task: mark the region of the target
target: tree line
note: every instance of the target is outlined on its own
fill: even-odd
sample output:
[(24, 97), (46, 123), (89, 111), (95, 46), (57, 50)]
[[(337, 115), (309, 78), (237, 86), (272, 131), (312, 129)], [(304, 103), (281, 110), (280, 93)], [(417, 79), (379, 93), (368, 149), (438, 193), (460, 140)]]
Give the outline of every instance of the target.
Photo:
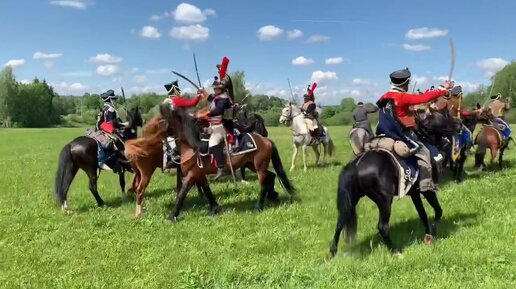
[[(102, 101), (99, 94), (86, 93), (81, 96), (70, 96), (60, 95), (44, 80), (35, 79), (30, 83), (23, 83), (17, 82), (10, 67), (6, 67), (0, 74), (0, 124), (4, 127), (40, 127), (63, 126), (90, 126), (94, 124), (98, 113), (102, 107)], [(245, 86), (245, 71), (237, 71), (231, 75), (233, 87), (235, 102), (247, 105), (248, 111), (260, 114), (265, 120), (267, 126), (279, 126), (279, 119), (282, 110), (288, 101), (275, 96), (271, 96), (263, 94), (252, 94)], [(511, 99), (511, 106), (516, 108), (516, 87), (512, 87), (516, 80), (516, 63), (511, 63), (492, 77), (493, 86), (481, 86), (478, 90), (468, 94), (463, 101), (466, 106), (472, 108), (478, 103), (485, 105), (489, 100), (491, 90), (494, 94), (499, 93)], [(356, 106), (355, 100), (350, 97), (343, 97), (339, 105), (325, 106), (320, 109), (320, 121), (326, 125), (349, 125), (353, 123), (352, 111)], [(166, 94), (142, 93), (127, 98), (127, 108), (139, 107), (145, 120), (159, 113), (159, 105), (166, 98)], [(509, 113), (506, 118), (512, 122), (516, 122), (516, 113)], [(119, 101), (119, 112), (124, 120), (125, 114)], [(377, 120), (377, 116), (373, 115), (371, 120), (374, 124)]]

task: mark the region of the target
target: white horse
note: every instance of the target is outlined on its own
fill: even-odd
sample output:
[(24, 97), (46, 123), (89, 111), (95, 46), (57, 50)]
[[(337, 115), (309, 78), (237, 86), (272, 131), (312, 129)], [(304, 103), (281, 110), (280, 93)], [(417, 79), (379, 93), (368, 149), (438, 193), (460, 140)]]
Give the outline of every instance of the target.
[(370, 139), (371, 138), (368, 132), (363, 128), (354, 128), (350, 131), (349, 135), (349, 139), (351, 147), (355, 156), (361, 155), (364, 151), (364, 146)]
[(319, 146), (321, 143), (323, 146), (324, 154), (323, 159), (328, 155), (332, 156), (334, 149), (334, 145), (332, 140), (326, 127), (322, 126), (323, 130), (325, 131), (325, 135), (321, 141), (311, 136), (304, 119), (304, 115), (298, 107), (292, 104), (288, 104), (283, 110), (279, 120), (281, 123), (289, 126), (293, 133), (293, 145), (294, 149), (290, 171), (294, 169), (299, 146), (302, 147), (304, 171), (307, 171), (306, 156), (306, 147), (311, 145), (316, 155), (316, 163), (318, 166), (320, 157)]

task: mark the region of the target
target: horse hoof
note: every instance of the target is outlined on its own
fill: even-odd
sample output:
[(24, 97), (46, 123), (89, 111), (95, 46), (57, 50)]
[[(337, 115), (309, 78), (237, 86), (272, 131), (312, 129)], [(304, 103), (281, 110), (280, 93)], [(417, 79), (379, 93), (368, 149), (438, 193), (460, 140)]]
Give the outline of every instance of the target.
[(325, 262), (328, 262), (335, 257), (336, 253), (331, 251), (329, 251), (326, 255), (324, 259)]
[(214, 216), (220, 213), (222, 210), (220, 206), (215, 206), (214, 208), (210, 209), (209, 215), (212, 216)]
[(290, 172), (292, 172), (294, 169), (294, 167), (291, 167), (289, 171)]
[(404, 257), (402, 253), (400, 252), (395, 252), (393, 253), (393, 257), (395, 257), (397, 259), (403, 259)]
[(134, 216), (134, 218), (135, 220), (140, 219), (141, 215), (141, 213), (136, 213)]
[(176, 216), (171, 216), (169, 219), (170, 222), (172, 223), (176, 223), (180, 221), (180, 218)]
[(424, 240), (424, 244), (427, 245), (432, 245), (433, 243), (434, 237), (432, 235), (426, 234), (425, 235)]

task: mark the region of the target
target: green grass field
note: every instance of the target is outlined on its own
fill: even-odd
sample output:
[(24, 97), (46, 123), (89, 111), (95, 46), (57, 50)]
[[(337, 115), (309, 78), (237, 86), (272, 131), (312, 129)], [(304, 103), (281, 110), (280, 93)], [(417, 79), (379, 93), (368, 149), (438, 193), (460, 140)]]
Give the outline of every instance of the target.
[[(358, 208), (358, 244), (350, 250), (343, 250), (342, 242), (338, 256), (329, 262), (323, 262), (333, 234), (337, 213), (335, 202), (337, 179), (342, 164), (351, 159), (347, 138), (349, 127), (330, 127), (337, 149), (337, 156), (329, 160), (333, 165), (322, 167), (310, 166), (307, 173), (303, 173), (300, 156), (297, 169), (289, 175), (298, 189), (302, 203), (289, 204), (285, 193), (281, 191), (282, 202), (268, 204), (262, 213), (253, 212), (253, 206), (258, 194), (258, 186), (253, 176), (250, 185), (240, 185), (235, 189), (231, 183), (213, 184), (212, 188), (224, 209), (223, 213), (215, 217), (207, 216), (207, 205), (193, 189), (188, 196), (183, 221), (173, 224), (166, 220), (173, 201), (174, 178), (157, 171), (147, 191), (142, 219), (134, 220), (135, 202), (132, 196), (126, 203), (121, 203), (116, 174), (103, 172), (99, 182), (99, 191), (108, 206), (99, 209), (87, 187), (87, 178), (81, 171), (76, 178), (69, 193), (70, 214), (64, 215), (56, 206), (53, 195), (54, 177), (59, 151), (66, 142), (83, 133), (85, 129), (0, 130), (0, 288), (426, 288), (516, 288), (516, 148), (507, 151), (508, 168), (500, 171), (485, 172), (460, 184), (450, 183), (442, 185), (438, 195), (445, 213), (436, 243), (432, 246), (422, 244), (423, 230), (409, 197), (394, 202), (391, 229), (394, 241), (403, 247), (403, 259), (392, 257), (381, 242), (376, 227), (378, 212), (371, 200), (363, 199)], [(270, 133), (280, 149), (284, 166), (288, 169), (291, 157), (290, 131), (286, 128), (272, 128)], [(310, 150), (308, 159), (313, 165), (313, 154)], [(128, 185), (132, 175), (127, 174)], [(471, 168), (471, 157), (467, 169)], [(433, 212), (426, 206), (432, 217)]]

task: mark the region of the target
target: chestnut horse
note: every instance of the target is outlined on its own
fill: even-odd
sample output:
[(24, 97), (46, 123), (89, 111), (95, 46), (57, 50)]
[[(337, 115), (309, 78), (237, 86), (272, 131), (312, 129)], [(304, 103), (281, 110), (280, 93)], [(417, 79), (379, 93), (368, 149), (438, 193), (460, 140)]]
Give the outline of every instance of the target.
[[(197, 120), (190, 116), (184, 110), (173, 110), (167, 105), (161, 105), (160, 110), (162, 115), (166, 120), (173, 132), (173, 136), (179, 144), (181, 159), (180, 166), (184, 176), (181, 189), (178, 194), (176, 202), (169, 219), (176, 222), (187, 194), (193, 185), (197, 185), (201, 187), (210, 205), (210, 214), (216, 214), (219, 210), (219, 206), (213, 195), (208, 183), (206, 176), (210, 174), (216, 174), (216, 169), (211, 163), (211, 155), (201, 156), (198, 150), (204, 145), (198, 137), (198, 133), (195, 130)], [(244, 166), (256, 172), (261, 186), (260, 196), (256, 208), (262, 211), (265, 199), (269, 193), (274, 193), (274, 174), (267, 170), (271, 161), (281, 183), (289, 194), (292, 202), (295, 196), (295, 190), (285, 172), (277, 149), (274, 143), (269, 139), (255, 133), (251, 133), (256, 145), (257, 149), (253, 151), (235, 156), (226, 157), (226, 162), (231, 162), (231, 165), (235, 170)], [(225, 167), (230, 167), (229, 164)]]
[[(484, 162), (484, 158), (486, 154), (487, 148), (489, 148), (491, 157), (490, 162), (492, 166), (495, 162), (498, 155), (498, 164), (499, 168), (502, 168), (503, 156), (505, 150), (508, 146), (510, 140), (515, 141), (510, 138), (504, 141), (501, 139), (501, 135), (495, 127), (491, 126), (484, 126), (475, 138), (475, 143), (477, 147), (475, 155), (475, 163), (474, 167), (480, 170), (486, 166)], [(488, 120), (487, 123), (493, 123), (494, 116), (490, 109), (483, 109), (479, 117), (484, 120)]]

